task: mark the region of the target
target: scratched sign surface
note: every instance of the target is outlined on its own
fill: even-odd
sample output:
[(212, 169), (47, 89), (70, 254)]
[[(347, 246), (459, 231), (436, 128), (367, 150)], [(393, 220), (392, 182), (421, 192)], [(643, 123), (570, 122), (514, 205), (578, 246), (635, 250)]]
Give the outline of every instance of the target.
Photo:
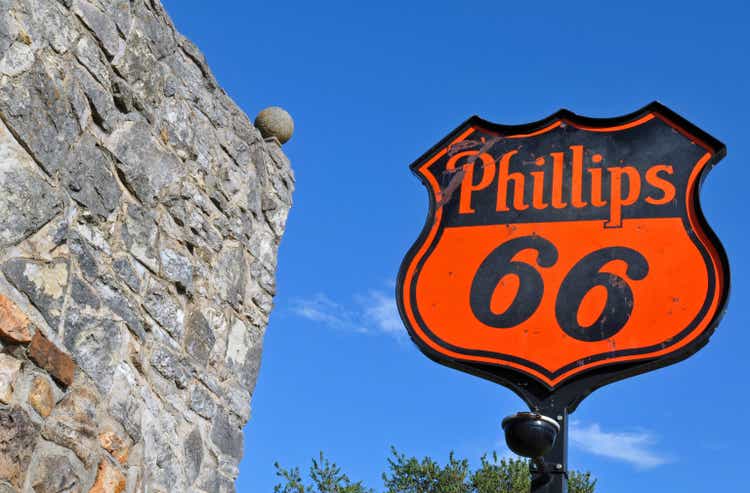
[(501, 372), (532, 379), (552, 390), (585, 373), (618, 363), (617, 368), (647, 362), (654, 368), (685, 358), (707, 342), (725, 303), (729, 275), (723, 249), (703, 218), (698, 200), (700, 182), (710, 168), (726, 154), (721, 143), (660, 104), (653, 103), (632, 114), (614, 119), (588, 119), (564, 110), (538, 123), (514, 127), (492, 124), (473, 116), (411, 166), (428, 189), (432, 205), (425, 228), (403, 262), (396, 291), (401, 316), (413, 340), (432, 359), (467, 370), (492, 367)]

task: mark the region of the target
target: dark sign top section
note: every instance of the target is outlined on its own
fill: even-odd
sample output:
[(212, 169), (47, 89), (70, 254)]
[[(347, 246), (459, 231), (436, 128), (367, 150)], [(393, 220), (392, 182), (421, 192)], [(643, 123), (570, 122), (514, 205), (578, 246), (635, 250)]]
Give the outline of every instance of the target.
[(560, 121), (550, 124), (551, 130), (537, 135), (506, 138), (481, 126), (460, 142), (449, 146), (446, 154), (429, 167), (429, 171), (437, 180), (443, 191), (445, 227), (578, 220), (604, 220), (606, 227), (620, 227), (623, 220), (631, 218), (679, 217), (685, 214), (685, 193), (693, 164), (707, 151), (700, 143), (687, 139), (661, 118), (650, 115), (643, 118), (641, 123), (615, 132), (599, 132), (592, 129), (578, 128)]

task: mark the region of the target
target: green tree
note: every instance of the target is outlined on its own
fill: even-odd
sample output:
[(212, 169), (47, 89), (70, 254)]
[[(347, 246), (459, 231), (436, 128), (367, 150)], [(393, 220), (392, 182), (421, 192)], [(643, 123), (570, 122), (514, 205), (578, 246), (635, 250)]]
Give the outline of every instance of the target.
[(282, 468), (277, 461), (274, 465), (278, 475), (283, 482), (274, 486), (274, 493), (374, 493), (374, 490), (366, 488), (360, 482), (352, 483), (346, 474), (342, 473), (339, 467), (325, 458), (321, 451), (318, 459), (313, 459), (309, 474), (313, 484), (304, 487), (299, 469), (296, 467), (289, 470)]
[[(415, 457), (408, 457), (392, 447), (392, 455), (388, 460), (388, 470), (382, 475), (385, 488), (384, 493), (528, 493), (530, 489), (529, 463), (524, 459), (499, 459), (495, 452), (491, 457), (483, 456), (479, 467), (472, 472), (467, 459), (457, 459), (453, 453), (449, 454), (448, 462), (443, 466), (427, 456), (420, 460)], [(299, 468), (285, 469), (276, 463), (276, 473), (282, 482), (275, 486), (274, 493), (374, 493), (373, 489), (367, 488), (360, 482), (353, 483), (336, 464), (329, 461), (321, 452), (318, 459), (313, 459), (309, 474), (311, 483), (304, 485)], [(568, 481), (569, 493), (594, 493), (596, 481), (588, 472), (582, 473), (571, 470)]]
[(448, 462), (443, 468), (431, 458), (425, 457), (420, 461), (414, 457), (409, 458), (392, 448), (393, 457), (388, 459), (389, 472), (383, 474), (383, 479), (386, 489), (386, 493), (429, 493), (433, 492), (450, 493), (471, 493), (469, 482), (470, 473), (467, 459), (458, 460), (451, 451)]
[[(471, 475), (471, 493), (528, 493), (530, 489), (530, 483), (529, 464), (527, 460), (519, 459), (503, 459), (498, 461), (497, 453), (493, 453), (491, 462), (486, 455), (481, 458), (481, 466)], [(587, 472), (569, 471), (568, 480), (569, 493), (594, 493), (596, 480), (591, 478), (591, 474)]]

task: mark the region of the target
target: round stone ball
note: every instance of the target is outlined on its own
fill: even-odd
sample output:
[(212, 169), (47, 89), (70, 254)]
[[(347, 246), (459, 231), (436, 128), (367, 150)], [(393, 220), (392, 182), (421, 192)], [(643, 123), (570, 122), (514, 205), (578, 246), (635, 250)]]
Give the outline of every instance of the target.
[(256, 117), (254, 124), (264, 138), (276, 137), (282, 145), (287, 142), (292, 136), (294, 129), (294, 123), (290, 114), (282, 108), (277, 106), (272, 106), (262, 110)]

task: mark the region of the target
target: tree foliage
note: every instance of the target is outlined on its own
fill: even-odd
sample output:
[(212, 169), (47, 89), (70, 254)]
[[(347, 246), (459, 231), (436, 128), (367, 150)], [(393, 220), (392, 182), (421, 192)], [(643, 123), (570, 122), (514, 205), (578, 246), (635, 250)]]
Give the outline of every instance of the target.
[(352, 483), (346, 474), (342, 473), (340, 467), (330, 461), (320, 452), (318, 460), (313, 458), (309, 473), (312, 484), (304, 485), (298, 467), (287, 470), (280, 466), (279, 462), (275, 462), (276, 473), (283, 481), (274, 487), (274, 493), (375, 493), (372, 489), (365, 488), (361, 482)]
[[(388, 470), (382, 474), (385, 489), (382, 493), (528, 493), (530, 489), (529, 463), (524, 459), (499, 459), (495, 452), (491, 457), (483, 456), (478, 469), (472, 470), (467, 460), (456, 458), (452, 452), (443, 466), (427, 456), (420, 460), (415, 457), (408, 457), (393, 448), (391, 456), (388, 460)], [(309, 472), (309, 483), (304, 485), (299, 468), (285, 469), (276, 463), (276, 473), (281, 482), (275, 486), (274, 493), (375, 493), (375, 490), (363, 486), (362, 482), (352, 482), (346, 474), (342, 473), (340, 467), (326, 459), (321, 451), (318, 459), (313, 459)], [(596, 481), (588, 472), (584, 473), (573, 471), (569, 473), (569, 493), (594, 493)]]

